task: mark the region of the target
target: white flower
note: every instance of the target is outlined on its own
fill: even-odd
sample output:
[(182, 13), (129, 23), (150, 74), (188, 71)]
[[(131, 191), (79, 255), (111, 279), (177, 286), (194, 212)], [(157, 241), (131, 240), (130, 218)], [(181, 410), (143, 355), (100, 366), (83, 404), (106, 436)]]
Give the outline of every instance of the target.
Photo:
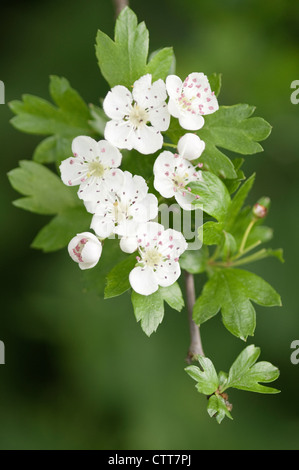
[(112, 119), (106, 124), (105, 131), (105, 138), (118, 148), (126, 149), (130, 150), (134, 148), (143, 154), (150, 154), (155, 152), (161, 148), (163, 144), (163, 138), (160, 132), (168, 129), (170, 121), (170, 117), (167, 106), (165, 102), (167, 98), (165, 83), (160, 79), (151, 84), (152, 76), (149, 74), (143, 76), (134, 83), (132, 93), (126, 87), (119, 85), (114, 87), (108, 93), (103, 103), (104, 112)]
[(125, 238), (134, 236), (139, 225), (155, 218), (158, 212), (158, 202), (156, 197), (152, 194), (148, 194), (148, 187), (143, 177), (129, 173), (126, 170), (123, 174), (123, 185), (115, 192), (105, 193), (98, 195), (99, 199), (94, 202), (89, 202), (85, 204), (88, 211), (95, 214), (92, 220), (91, 227), (100, 238), (107, 238), (113, 233)]
[(149, 222), (140, 227), (136, 235), (137, 246), (140, 256), (137, 257), (138, 265), (130, 272), (129, 279), (132, 288), (138, 293), (142, 295), (149, 295), (158, 290), (159, 286), (167, 287), (171, 285), (179, 278), (180, 274), (179, 256), (187, 249), (187, 242), (181, 233), (172, 229), (165, 230), (163, 226), (154, 222)]
[(178, 154), (174, 154), (169, 151), (163, 151), (157, 158), (154, 164), (154, 188), (165, 198), (169, 198), (174, 197), (179, 205), (185, 210), (191, 210), (195, 208), (192, 203), (198, 196), (193, 195), (189, 186), (189, 183), (193, 181), (202, 181), (201, 171), (199, 171), (187, 160)]
[(122, 172), (118, 168), (121, 163), (122, 156), (119, 150), (106, 140), (102, 140), (98, 142), (88, 136), (77, 136), (72, 143), (72, 151), (74, 156), (62, 161), (60, 168), (62, 181), (67, 185), (71, 186), (76, 185), (80, 185), (78, 192), (79, 198), (85, 201), (91, 200), (95, 197), (96, 193), (99, 188), (106, 188), (107, 192), (110, 188), (117, 189), (122, 182)]
[(168, 108), (171, 115), (179, 119), (179, 123), (184, 129), (193, 130), (199, 130), (204, 124), (204, 120), (203, 115), (205, 115), (213, 113), (219, 109), (217, 98), (211, 90), (208, 78), (202, 73), (192, 73), (186, 77), (184, 83), (177, 75), (169, 75), (166, 80), (166, 86), (170, 99), (168, 104)]
[(83, 270), (91, 268), (95, 266), (99, 260), (101, 256), (102, 250), (102, 244), (94, 234), (87, 232), (82, 233), (78, 234), (69, 242), (68, 249), (69, 254), (74, 261), (78, 263), (80, 268)]

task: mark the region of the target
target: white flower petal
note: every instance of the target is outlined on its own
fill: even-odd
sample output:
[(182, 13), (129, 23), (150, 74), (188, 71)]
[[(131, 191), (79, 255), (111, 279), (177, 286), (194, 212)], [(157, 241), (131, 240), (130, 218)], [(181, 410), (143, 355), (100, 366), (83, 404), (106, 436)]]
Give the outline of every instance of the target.
[(163, 232), (160, 239), (162, 243), (160, 251), (165, 256), (167, 256), (174, 260), (178, 259), (181, 254), (187, 249), (187, 243), (182, 233), (172, 229), (168, 229)]
[(170, 172), (171, 174), (174, 170), (176, 159), (174, 158), (174, 154), (168, 150), (164, 151), (159, 155), (155, 161), (153, 169), (155, 175), (160, 176), (165, 175), (165, 172)]
[(95, 140), (88, 136), (79, 136), (72, 140), (72, 151), (75, 157), (80, 156), (83, 160), (90, 161), (94, 159), (97, 155), (98, 151), (98, 144)]
[(128, 220), (129, 219), (124, 219), (122, 218), (117, 225), (114, 230), (114, 233), (117, 234), (122, 237), (134, 237), (138, 228), (140, 224), (136, 221), (132, 219)]
[(111, 91), (109, 91), (104, 100), (103, 104), (103, 108), (107, 116), (114, 120), (121, 120), (124, 116), (128, 114), (131, 108), (132, 99), (132, 95), (130, 91), (125, 87), (121, 85), (116, 85), (118, 86), (113, 87)]
[(189, 130), (198, 130), (203, 127), (204, 123), (204, 119), (202, 115), (192, 114), (190, 111), (189, 113), (185, 112), (185, 113), (180, 115), (179, 120), (179, 122), (182, 128)]
[(151, 194), (147, 194), (144, 199), (131, 205), (128, 211), (128, 215), (132, 217), (136, 222), (140, 223), (144, 223), (157, 217), (158, 213), (158, 201), (155, 195)]
[(139, 266), (131, 271), (129, 275), (129, 281), (134, 291), (142, 295), (146, 296), (151, 294), (158, 290), (158, 283), (156, 279), (155, 275), (152, 269), (148, 267), (143, 268)]
[(97, 240), (97, 243), (93, 241), (89, 240), (86, 244), (83, 249), (81, 255), (82, 253), (83, 262), (91, 264), (95, 263), (95, 260), (100, 258), (102, 251), (102, 247), (101, 243)]
[(122, 186), (119, 190), (118, 194), (122, 201), (129, 203), (135, 201), (142, 200), (146, 195), (148, 191), (148, 187), (145, 180), (142, 176), (136, 175), (133, 176), (130, 172), (126, 171), (122, 174), (124, 174), (124, 178)]
[(219, 106), (218, 101), (216, 97), (213, 93), (209, 92), (208, 92), (204, 98), (202, 102), (203, 105), (202, 110), (203, 114), (206, 115), (211, 114), (215, 112), (219, 109)]
[(185, 159), (190, 160), (196, 159), (200, 157), (205, 148), (205, 142), (200, 139), (196, 134), (188, 133), (179, 139), (177, 147), (179, 155)]
[(156, 245), (156, 241), (160, 238), (164, 231), (164, 227), (160, 224), (155, 222), (148, 222), (140, 225), (136, 233), (136, 235), (138, 246), (143, 247), (150, 246), (148, 245), (154, 246)]
[(177, 103), (174, 99), (170, 98), (168, 104), (168, 110), (171, 115), (176, 118), (179, 118), (181, 115), (182, 114), (180, 108)]
[(160, 107), (164, 103), (167, 98), (165, 83), (160, 79), (156, 81), (152, 84), (152, 76), (149, 74), (143, 76), (134, 83), (133, 90), (132, 94), (134, 99), (138, 105), (146, 109), (153, 107), (153, 108)]
[(187, 190), (185, 191), (180, 191), (175, 193), (175, 198), (177, 202), (183, 210), (187, 210), (188, 211), (193, 210), (196, 208), (195, 207), (192, 203), (192, 202), (195, 198), (195, 196)]
[(120, 151), (113, 145), (109, 142), (105, 140), (100, 140), (97, 144), (98, 157), (100, 157), (100, 161), (105, 167), (116, 168), (120, 166), (122, 158), (122, 155)]
[(157, 108), (150, 109), (148, 113), (149, 115), (149, 121), (151, 122), (152, 126), (161, 131), (165, 131), (169, 128), (170, 120), (170, 116), (167, 105), (163, 103), (163, 105)]
[(178, 76), (174, 75), (169, 75), (166, 79), (166, 86), (167, 92), (171, 99), (172, 98), (176, 98), (179, 94), (182, 86), (182, 82), (180, 78)]
[(196, 106), (200, 106), (200, 112), (204, 115), (213, 113), (219, 109), (218, 101), (215, 95), (211, 90), (209, 82), (207, 76), (202, 73), (191, 73), (186, 79), (184, 83), (184, 93), (187, 98), (192, 98), (192, 100), (195, 100)]
[(115, 168), (111, 168), (113, 169), (105, 171), (104, 180), (102, 184), (103, 192), (103, 194), (106, 190), (106, 193), (117, 192), (122, 185), (123, 185), (124, 178), (124, 174), (121, 169)]
[(171, 285), (180, 277), (181, 271), (179, 263), (172, 260), (168, 260), (160, 264), (159, 266), (154, 273), (157, 281), (159, 285), (163, 287), (167, 287)]
[(88, 165), (84, 163), (81, 157), (71, 157), (62, 161), (60, 166), (61, 178), (64, 184), (69, 186), (76, 185), (80, 184), (86, 180), (88, 171)]
[(172, 181), (170, 177), (164, 176), (155, 176), (154, 181), (154, 188), (165, 198), (170, 198), (174, 196), (175, 195), (174, 186)]
[(124, 149), (132, 150), (135, 137), (134, 136), (134, 130), (132, 126), (128, 122), (124, 121), (118, 121), (112, 120), (106, 123), (104, 134), (105, 138), (115, 146), (119, 148)]
[(106, 217), (97, 215), (94, 215), (92, 219), (91, 226), (90, 226), (100, 238), (108, 238), (114, 231), (115, 226), (115, 222), (113, 218), (111, 216), (107, 215)]
[(137, 129), (135, 133), (135, 137), (134, 148), (138, 151), (143, 154), (151, 154), (162, 148), (163, 142), (163, 138), (160, 132), (152, 127), (148, 126), (144, 126), (143, 128)]

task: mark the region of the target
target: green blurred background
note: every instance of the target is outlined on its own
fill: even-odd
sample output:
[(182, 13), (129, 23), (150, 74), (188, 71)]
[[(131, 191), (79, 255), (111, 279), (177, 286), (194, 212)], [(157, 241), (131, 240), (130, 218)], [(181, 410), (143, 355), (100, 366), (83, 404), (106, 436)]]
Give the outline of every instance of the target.
[[(290, 343), (299, 336), (298, 277), (298, 231), (299, 107), (290, 103), (290, 83), (299, 77), (299, 1), (273, 0), (269, 3), (258, 0), (153, 0), (146, 2), (132, 0), (130, 4), (140, 20), (145, 20), (150, 31), (151, 49), (174, 45), (177, 61), (177, 73), (183, 77), (192, 71), (223, 72), (223, 87), (219, 103), (228, 105), (242, 102), (257, 105), (257, 113), (273, 125), (272, 136), (264, 143), (265, 153), (247, 157), (244, 169), (247, 176), (257, 170), (257, 179), (249, 203), (266, 194), (271, 197), (272, 207), (267, 223), (275, 229), (272, 247), (284, 247), (286, 263), (282, 265), (273, 258), (250, 267), (271, 283), (282, 294), (283, 308), (257, 309), (257, 333), (249, 342), (262, 347), (262, 360), (269, 360), (280, 368), (281, 375), (275, 386), (282, 389), (281, 395), (265, 396), (236, 391), (231, 393), (234, 421), (225, 421), (220, 426), (206, 414), (206, 399), (198, 394), (192, 381), (183, 370), (189, 341), (186, 314), (167, 310), (164, 323), (149, 340), (135, 321), (128, 294), (105, 302), (95, 294), (84, 294), (81, 273), (68, 256), (66, 250), (49, 255), (32, 250), (29, 244), (48, 218), (27, 213), (12, 206), (11, 202), (18, 197), (9, 185), (6, 173), (18, 165), (18, 160), (31, 158), (34, 147), (41, 139), (16, 132), (9, 123), (12, 114), (6, 105), (0, 106), (1, 171), (0, 202), (2, 221), (0, 338), (6, 345), (6, 365), (0, 366), (0, 449), (299, 449), (299, 409), (297, 398), (299, 367), (290, 363)], [(0, 58), (0, 78), (6, 84), (6, 102), (20, 98), (22, 93), (32, 93), (48, 99), (48, 75), (55, 74), (65, 76), (87, 101), (96, 103), (109, 89), (99, 72), (94, 53), (94, 42), (97, 28), (113, 35), (114, 13), (112, 2), (107, 0), (39, 2), (32, 0), (27, 2), (1, 1)], [(206, 354), (213, 358), (218, 369), (226, 370), (245, 345), (224, 329), (219, 316), (201, 327)]]

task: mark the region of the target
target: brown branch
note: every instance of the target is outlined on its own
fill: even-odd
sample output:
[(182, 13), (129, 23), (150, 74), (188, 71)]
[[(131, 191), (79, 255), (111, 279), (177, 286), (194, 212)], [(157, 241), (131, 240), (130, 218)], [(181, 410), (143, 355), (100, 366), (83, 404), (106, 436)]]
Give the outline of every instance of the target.
[(127, 6), (129, 6), (129, 0), (113, 0), (116, 16), (118, 16), (123, 9)]
[(187, 302), (188, 317), (190, 334), (191, 341), (186, 360), (190, 365), (195, 355), (204, 355), (199, 328), (193, 320), (193, 309), (195, 302), (196, 298), (195, 291), (194, 278), (192, 274), (185, 271), (185, 282)]

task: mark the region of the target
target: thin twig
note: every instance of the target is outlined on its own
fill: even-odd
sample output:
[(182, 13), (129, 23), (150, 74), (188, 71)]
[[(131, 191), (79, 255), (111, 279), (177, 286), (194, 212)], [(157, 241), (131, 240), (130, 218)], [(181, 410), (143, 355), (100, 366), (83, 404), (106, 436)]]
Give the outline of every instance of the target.
[(118, 16), (121, 11), (127, 6), (129, 6), (129, 1), (127, 0), (113, 0), (116, 16)]
[(195, 355), (204, 355), (199, 328), (193, 320), (193, 309), (195, 302), (196, 297), (195, 292), (194, 278), (192, 274), (185, 271), (185, 282), (187, 302), (188, 316), (190, 335), (191, 341), (186, 360), (190, 365)]

